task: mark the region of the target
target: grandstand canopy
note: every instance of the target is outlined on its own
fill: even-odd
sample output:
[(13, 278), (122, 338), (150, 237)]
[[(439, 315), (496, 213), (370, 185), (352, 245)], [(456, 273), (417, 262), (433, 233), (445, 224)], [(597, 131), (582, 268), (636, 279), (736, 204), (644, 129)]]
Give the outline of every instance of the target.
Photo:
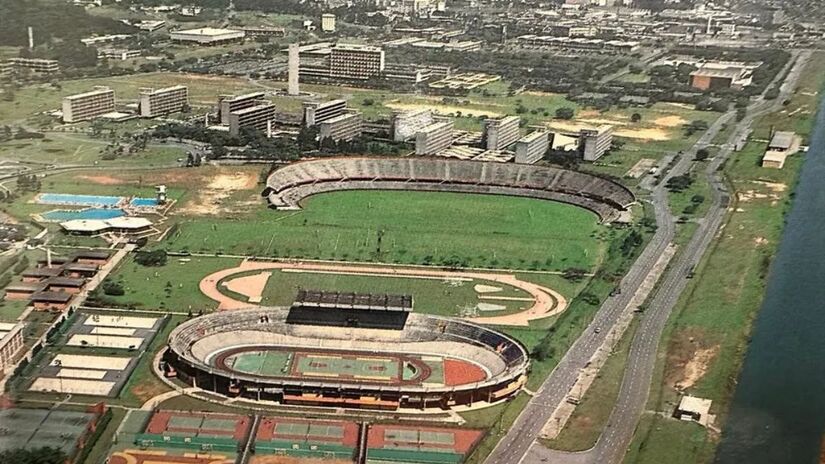
[(291, 307), (296, 308), (341, 309), (350, 309), (374, 311), (411, 312), (413, 308), (413, 299), (411, 295), (365, 294), (346, 292), (333, 292), (318, 290), (308, 290), (300, 289)]

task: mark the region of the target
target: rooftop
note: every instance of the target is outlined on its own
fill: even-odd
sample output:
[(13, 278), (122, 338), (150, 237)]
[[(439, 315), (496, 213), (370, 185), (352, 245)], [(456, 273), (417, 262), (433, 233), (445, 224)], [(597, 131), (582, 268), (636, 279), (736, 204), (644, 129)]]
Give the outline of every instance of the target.
[(359, 309), (393, 311), (412, 312), (413, 298), (409, 295), (367, 294), (344, 292), (331, 292), (316, 290), (306, 290), (300, 289), (298, 293), (292, 307), (310, 307), (344, 309)]
[(206, 27), (204, 28), (191, 29), (183, 30), (173, 31), (173, 33), (178, 34), (199, 35), (207, 37), (212, 37), (229, 34), (242, 33), (243, 31), (228, 29)]
[(784, 131), (777, 131), (773, 136), (768, 147), (774, 149), (778, 148), (787, 150), (793, 145), (795, 137), (796, 136), (794, 132)]

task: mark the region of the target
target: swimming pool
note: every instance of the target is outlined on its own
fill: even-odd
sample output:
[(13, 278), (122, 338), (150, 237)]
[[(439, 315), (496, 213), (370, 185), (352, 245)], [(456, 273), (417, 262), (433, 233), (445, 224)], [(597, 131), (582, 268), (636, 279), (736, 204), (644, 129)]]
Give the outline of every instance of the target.
[(158, 207), (158, 202), (156, 198), (144, 198), (136, 197), (131, 200), (130, 205), (133, 207)]
[(44, 219), (42, 220), (60, 222), (74, 220), (90, 220), (94, 219), (101, 220), (110, 219), (125, 216), (125, 212), (121, 209), (105, 208), (89, 208), (81, 210), (55, 210), (39, 214)]
[(36, 198), (38, 203), (46, 204), (67, 205), (96, 206), (114, 206), (120, 203), (124, 197), (114, 196), (82, 195), (72, 194), (43, 193)]

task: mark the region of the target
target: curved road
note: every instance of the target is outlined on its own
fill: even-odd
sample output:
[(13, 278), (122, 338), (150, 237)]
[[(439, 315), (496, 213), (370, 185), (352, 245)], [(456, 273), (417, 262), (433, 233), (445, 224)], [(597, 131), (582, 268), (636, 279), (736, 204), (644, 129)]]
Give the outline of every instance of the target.
[[(618, 400), (602, 435), (594, 448), (583, 453), (563, 453), (550, 450), (534, 442), (555, 409), (566, 397), (570, 388), (576, 381), (579, 371), (599, 347), (658, 258), (674, 237), (675, 222), (669, 210), (666, 191), (663, 186), (669, 178), (687, 172), (698, 149), (708, 146), (725, 124), (736, 115), (731, 111), (720, 117), (696, 143), (690, 151), (682, 155), (674, 167), (653, 190), (651, 195), (658, 227), (653, 238), (622, 281), (623, 293), (607, 299), (592, 322), (566, 354), (514, 423), (506, 436), (502, 439), (486, 461), (491, 464), (540, 463), (620, 463), (632, 439), (637, 424), (646, 404), (662, 330), (686, 283), (686, 275), (706, 251), (723, 220), (729, 199), (724, 183), (716, 171), (732, 152), (731, 145), (746, 135), (754, 118), (766, 112), (776, 110), (791, 93), (810, 54), (804, 52), (788, 65), (792, 67), (782, 88), (780, 97), (771, 103), (759, 98), (748, 107), (748, 116), (738, 124), (730, 140), (708, 166), (706, 171), (712, 188), (712, 207), (689, 242), (665, 274), (634, 337)], [(607, 329), (595, 334), (595, 328)]]

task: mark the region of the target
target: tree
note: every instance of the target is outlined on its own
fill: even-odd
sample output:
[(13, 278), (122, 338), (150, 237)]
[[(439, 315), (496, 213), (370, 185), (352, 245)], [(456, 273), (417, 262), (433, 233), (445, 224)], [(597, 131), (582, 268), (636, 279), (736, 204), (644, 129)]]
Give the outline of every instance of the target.
[(32, 449), (13, 449), (0, 452), (0, 462), (6, 463), (25, 464), (62, 464), (66, 461), (67, 457), (62, 451), (56, 448), (48, 447), (43, 447)]
[(103, 290), (104, 294), (111, 296), (121, 296), (125, 294), (124, 288), (120, 283), (108, 280), (103, 282)]
[(642, 118), (641, 114), (637, 113), (633, 113), (630, 119), (632, 123), (639, 123), (642, 119)]
[(710, 154), (708, 150), (704, 148), (698, 149), (695, 155), (695, 160), (698, 161), (703, 161), (709, 158)]
[(566, 107), (562, 107), (555, 110), (555, 119), (564, 119), (568, 120), (574, 118), (575, 112), (573, 108)]
[(161, 249), (156, 250), (146, 251), (141, 250), (135, 253), (135, 262), (143, 266), (152, 267), (164, 266), (167, 262), (167, 255), (165, 251)]

